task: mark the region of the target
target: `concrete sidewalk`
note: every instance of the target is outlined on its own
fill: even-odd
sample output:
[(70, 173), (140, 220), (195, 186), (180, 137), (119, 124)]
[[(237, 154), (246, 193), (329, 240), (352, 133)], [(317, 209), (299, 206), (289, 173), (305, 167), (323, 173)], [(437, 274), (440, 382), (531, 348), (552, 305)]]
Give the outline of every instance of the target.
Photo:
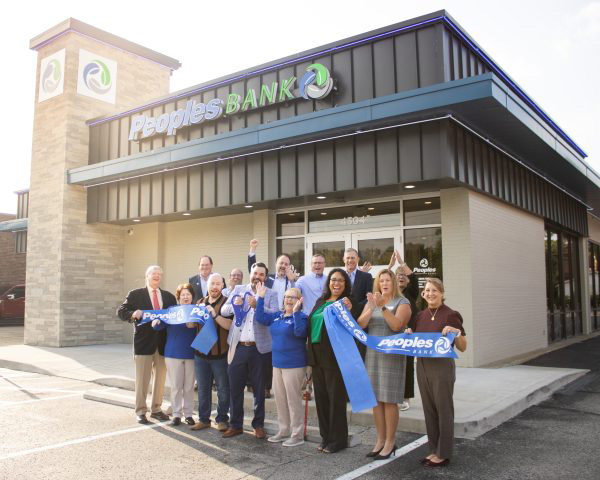
[[(454, 396), (455, 414), (455, 436), (463, 438), (475, 438), (515, 416), (525, 409), (550, 397), (554, 392), (586, 374), (588, 370), (517, 365), (500, 368), (457, 368), (457, 377)], [(24, 345), (0, 346), (0, 367), (23, 371), (39, 373), (86, 381), (127, 390), (134, 390), (134, 365), (131, 345), (115, 344), (60, 348), (36, 347)], [(418, 389), (415, 384), (416, 396), (411, 402), (411, 409), (400, 414), (399, 430), (426, 433)], [(373, 426), (371, 411), (353, 413), (348, 409), (349, 425), (360, 426)], [(269, 399), (266, 406), (267, 415), (276, 419), (274, 399)], [(309, 403), (309, 420), (314, 424), (316, 417), (314, 402)], [(251, 395), (246, 396), (247, 405), (251, 408), (252, 400)], [(104, 401), (111, 401), (108, 396)]]

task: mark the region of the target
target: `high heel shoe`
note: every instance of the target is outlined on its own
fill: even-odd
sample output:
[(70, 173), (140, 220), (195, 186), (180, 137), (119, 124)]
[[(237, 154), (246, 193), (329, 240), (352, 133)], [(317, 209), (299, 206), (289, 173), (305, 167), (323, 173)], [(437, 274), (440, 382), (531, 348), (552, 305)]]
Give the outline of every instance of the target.
[(392, 454), (395, 456), (395, 453), (397, 449), (397, 447), (395, 444), (393, 448), (387, 455), (384, 455), (378, 454), (372, 459), (377, 460), (384, 460), (389, 458)]
[(382, 451), (384, 447), (381, 447), (380, 449), (376, 451), (372, 451), (366, 454), (367, 459), (368, 458), (372, 458), (375, 457)]

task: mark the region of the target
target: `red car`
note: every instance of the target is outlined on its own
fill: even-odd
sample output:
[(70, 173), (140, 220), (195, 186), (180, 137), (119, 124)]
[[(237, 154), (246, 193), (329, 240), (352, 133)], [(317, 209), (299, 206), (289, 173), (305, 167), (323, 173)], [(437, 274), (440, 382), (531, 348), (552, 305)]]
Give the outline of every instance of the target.
[(25, 298), (25, 285), (16, 285), (0, 296), (0, 323), (9, 323), (6, 321), (10, 319), (10, 323), (14, 323), (14, 320), (22, 320), (24, 318)]

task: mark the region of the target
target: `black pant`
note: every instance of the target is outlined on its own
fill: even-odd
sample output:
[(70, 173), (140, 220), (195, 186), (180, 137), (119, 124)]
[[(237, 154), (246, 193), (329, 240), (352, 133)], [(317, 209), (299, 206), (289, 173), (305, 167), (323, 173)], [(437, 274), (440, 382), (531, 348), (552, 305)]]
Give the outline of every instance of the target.
[(316, 408), (318, 417), (320, 434), (322, 438), (322, 445), (330, 451), (337, 451), (347, 447), (348, 433), (346, 406), (347, 395), (341, 374), (338, 368), (324, 368), (317, 366), (312, 366), (312, 373)]
[(268, 352), (266, 355), (265, 359), (265, 390), (271, 390), (272, 388), (273, 371), (272, 362), (272, 352)]

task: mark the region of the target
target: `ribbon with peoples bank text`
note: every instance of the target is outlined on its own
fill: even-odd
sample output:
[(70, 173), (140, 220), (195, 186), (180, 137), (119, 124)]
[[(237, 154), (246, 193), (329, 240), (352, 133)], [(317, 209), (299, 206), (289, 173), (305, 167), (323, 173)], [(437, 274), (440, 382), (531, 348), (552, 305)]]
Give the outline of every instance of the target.
[(197, 323), (202, 325), (201, 329), (190, 346), (204, 354), (208, 353), (216, 342), (218, 337), (213, 317), (204, 305), (178, 305), (166, 309), (156, 310), (146, 310), (142, 311), (142, 318), (138, 325), (142, 325), (153, 321), (158, 320), (168, 325), (181, 325), (187, 323)]
[(440, 333), (399, 334), (381, 337), (371, 336), (365, 333), (341, 301), (337, 301), (324, 309), (324, 319), (330, 341), (344, 381), (353, 412), (357, 412), (376, 406), (377, 402), (365, 367), (355, 342), (352, 340), (355, 338), (368, 347), (382, 353), (407, 355), (417, 357), (444, 358), (458, 358), (451, 345), (456, 335), (450, 334), (444, 336)]

